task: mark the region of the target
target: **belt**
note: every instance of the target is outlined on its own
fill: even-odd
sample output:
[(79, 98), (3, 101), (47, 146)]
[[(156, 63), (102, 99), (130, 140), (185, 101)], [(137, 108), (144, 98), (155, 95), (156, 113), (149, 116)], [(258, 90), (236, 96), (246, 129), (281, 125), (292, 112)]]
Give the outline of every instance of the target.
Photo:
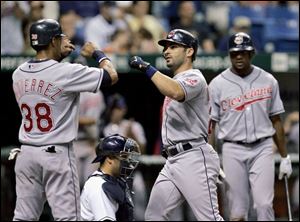
[(264, 137), (257, 140), (253, 142), (249, 143), (241, 141), (236, 141), (224, 140), (224, 142), (235, 143), (241, 145), (255, 145), (262, 142), (267, 139), (271, 137), (270, 136), (268, 137)]
[[(189, 143), (183, 144), (180, 143), (176, 144), (176, 145), (164, 148), (163, 151), (164, 152), (169, 156), (174, 156), (183, 151), (185, 151), (189, 150), (193, 148), (191, 144)], [(181, 150), (181, 146), (182, 144), (182, 148)]]

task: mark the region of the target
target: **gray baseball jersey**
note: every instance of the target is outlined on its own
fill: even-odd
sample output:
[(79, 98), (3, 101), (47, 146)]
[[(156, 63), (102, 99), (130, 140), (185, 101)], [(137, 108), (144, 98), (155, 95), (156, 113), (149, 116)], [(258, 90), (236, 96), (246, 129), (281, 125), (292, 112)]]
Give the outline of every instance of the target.
[(102, 80), (103, 70), (96, 68), (91, 68), (77, 64), (62, 63), (52, 60), (43, 61), (30, 61), (23, 64), (17, 68), (13, 74), (13, 87), (16, 99), (23, 117), (19, 133), (19, 140), (22, 144), (21, 151), (17, 157), (15, 169), (16, 177), (16, 186), (17, 200), (14, 214), (14, 220), (38, 220), (43, 208), (45, 202), (47, 198), (55, 220), (80, 220), (80, 192), (77, 172), (72, 142), (76, 137), (78, 129), (78, 113), (79, 93), (85, 91), (96, 92), (99, 88)]
[(49, 60), (44, 62), (28, 62), (20, 66), (13, 74), (13, 87), (17, 101), (23, 116), (22, 123), (19, 134), (19, 139), (21, 143), (36, 145), (40, 145), (68, 143), (76, 138), (78, 130), (78, 119), (79, 93), (84, 91), (95, 92), (99, 89), (102, 79), (102, 69), (92, 68), (78, 64), (62, 63), (53, 60)]
[(254, 66), (253, 71), (247, 76), (243, 78), (233, 73), (228, 68), (223, 72), (212, 80), (209, 86), (211, 94), (211, 119), (219, 123), (218, 138), (224, 140), (222, 156), (224, 171), (226, 175), (226, 180), (229, 186), (228, 191), (229, 208), (230, 218), (242, 218), (247, 219), (249, 206), (249, 193), (253, 194), (254, 207), (257, 211), (257, 219), (267, 221), (274, 220), (274, 212), (272, 206), (274, 194), (274, 167), (273, 144), (272, 136), (276, 132), (269, 117), (284, 112), (284, 108), (279, 93), (279, 88), (277, 80), (270, 74), (258, 67)]
[[(195, 69), (191, 69), (175, 75), (174, 78), (182, 87), (185, 93), (185, 100), (181, 102), (176, 101), (166, 97), (163, 106), (162, 139), (165, 147), (173, 146), (177, 149), (178, 153), (174, 155), (169, 155), (166, 162), (155, 183), (152, 189), (148, 205), (145, 214), (145, 220), (156, 221), (169, 220), (170, 214), (174, 210), (186, 200), (191, 208), (197, 220), (212, 221), (224, 219), (219, 215), (216, 182), (220, 168), (220, 164), (218, 155), (214, 149), (206, 141), (208, 129), (209, 111), (209, 104), (208, 87), (205, 79), (200, 71)], [(190, 149), (182, 150), (187, 143)]]
[(260, 138), (272, 136), (275, 132), (269, 117), (273, 115), (279, 114), (284, 112), (283, 104), (280, 98), (278, 83), (276, 79), (272, 75), (253, 65), (254, 68), (252, 73), (246, 77), (242, 78), (234, 74), (228, 68), (223, 72), (212, 80), (209, 86), (211, 93), (211, 119), (218, 122), (219, 128), (218, 139), (223, 139), (235, 141), (243, 141), (249, 143), (253, 142)]
[(189, 70), (182, 73), (178, 74), (174, 77), (182, 87), (185, 93), (185, 102), (180, 102), (173, 100), (168, 97), (165, 98), (163, 106), (163, 113), (162, 130), (161, 132), (163, 145), (168, 146), (173, 145), (180, 142), (189, 142), (193, 141), (198, 142), (202, 137), (207, 137), (208, 127), (208, 121), (209, 117), (208, 113), (209, 109), (209, 102), (208, 89), (206, 81), (202, 74), (199, 70), (193, 69), (194, 70)]

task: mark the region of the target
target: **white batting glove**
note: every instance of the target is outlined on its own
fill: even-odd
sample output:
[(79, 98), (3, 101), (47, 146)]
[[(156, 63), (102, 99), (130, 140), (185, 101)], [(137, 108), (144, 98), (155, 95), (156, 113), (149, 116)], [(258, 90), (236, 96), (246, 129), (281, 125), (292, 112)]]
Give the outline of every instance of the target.
[(279, 169), (279, 179), (280, 181), (283, 177), (285, 173), (286, 174), (288, 178), (289, 178), (292, 173), (292, 166), (291, 162), (290, 157), (288, 154), (287, 157), (283, 158), (281, 158), (281, 161)]
[(10, 151), (9, 155), (8, 160), (12, 160), (15, 159), (16, 155), (22, 150), (19, 148), (14, 148)]
[(218, 184), (222, 184), (224, 179), (225, 179), (226, 176), (223, 170), (222, 169), (221, 167), (219, 173), (220, 179), (218, 176), (217, 181)]
[(225, 179), (226, 176), (223, 170), (222, 169), (221, 167), (219, 173), (219, 174), (223, 180), (224, 179)]

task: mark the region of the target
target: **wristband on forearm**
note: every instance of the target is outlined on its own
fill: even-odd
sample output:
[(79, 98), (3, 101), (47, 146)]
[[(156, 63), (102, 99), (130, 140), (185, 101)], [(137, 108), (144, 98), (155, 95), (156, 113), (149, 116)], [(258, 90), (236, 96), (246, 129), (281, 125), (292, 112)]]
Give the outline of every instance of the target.
[(151, 79), (152, 77), (158, 70), (154, 67), (150, 65), (149, 66), (146, 70), (146, 72), (145, 72), (147, 76)]
[(103, 52), (99, 50), (95, 50), (92, 55), (93, 58), (100, 64), (102, 61), (106, 59), (110, 61), (110, 60)]

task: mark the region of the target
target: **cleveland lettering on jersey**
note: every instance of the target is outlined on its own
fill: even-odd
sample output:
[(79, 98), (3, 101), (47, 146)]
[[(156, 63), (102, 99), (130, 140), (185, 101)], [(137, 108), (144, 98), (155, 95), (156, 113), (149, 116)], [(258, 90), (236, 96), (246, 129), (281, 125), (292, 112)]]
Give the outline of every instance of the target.
[(240, 111), (244, 109), (246, 105), (247, 105), (267, 99), (271, 99), (272, 91), (272, 87), (270, 86), (266, 87), (253, 89), (247, 91), (243, 94), (235, 97), (233, 98), (227, 98), (221, 101), (220, 103), (223, 111), (227, 111), (233, 108), (238, 111)]

